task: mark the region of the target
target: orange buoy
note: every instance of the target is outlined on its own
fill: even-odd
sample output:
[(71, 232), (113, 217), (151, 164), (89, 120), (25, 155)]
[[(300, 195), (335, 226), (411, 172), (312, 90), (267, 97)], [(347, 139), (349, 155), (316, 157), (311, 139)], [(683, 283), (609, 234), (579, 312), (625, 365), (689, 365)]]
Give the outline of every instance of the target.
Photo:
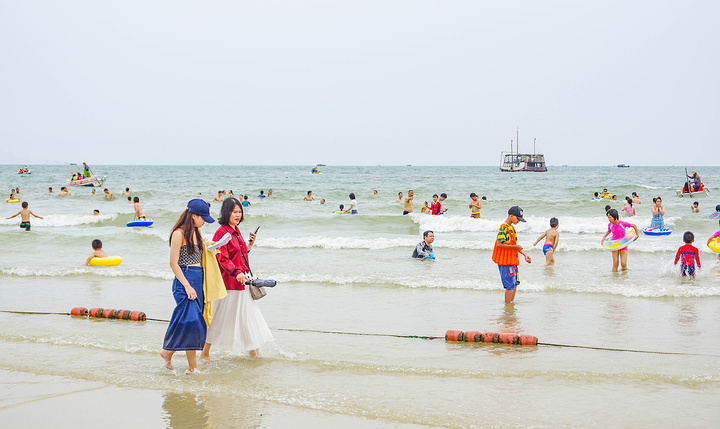
[(125, 310), (119, 309), (118, 311), (117, 309), (116, 318), (119, 319), (126, 320), (130, 320), (130, 317), (132, 312), (129, 310)]
[(505, 344), (518, 344), (519, 338), (518, 334), (512, 333), (501, 333), (499, 336), (499, 342)]
[(88, 309), (83, 307), (76, 307), (72, 309), (70, 314), (73, 316), (87, 316), (88, 314)]
[(482, 334), (478, 331), (466, 331), (464, 335), (464, 341), (469, 342), (482, 342)]
[(109, 319), (114, 319), (116, 318), (117, 310), (113, 309), (104, 309), (103, 313), (102, 314), (104, 318)]
[(484, 332), (482, 335), (483, 342), (488, 343), (495, 343), (499, 342), (499, 334), (495, 332)]
[(146, 315), (144, 312), (138, 311), (133, 311), (130, 316), (130, 320), (137, 321), (145, 321), (146, 319)]
[(104, 309), (100, 308), (91, 308), (89, 311), (89, 317), (96, 318), (101, 318), (105, 317), (103, 315)]
[(538, 338), (534, 336), (530, 335), (521, 335), (519, 340), (519, 344), (524, 345), (531, 345), (536, 346), (538, 342)]
[(456, 330), (448, 330), (445, 337), (446, 341), (450, 341), (457, 342), (463, 341), (464, 337), (464, 333), (462, 331)]

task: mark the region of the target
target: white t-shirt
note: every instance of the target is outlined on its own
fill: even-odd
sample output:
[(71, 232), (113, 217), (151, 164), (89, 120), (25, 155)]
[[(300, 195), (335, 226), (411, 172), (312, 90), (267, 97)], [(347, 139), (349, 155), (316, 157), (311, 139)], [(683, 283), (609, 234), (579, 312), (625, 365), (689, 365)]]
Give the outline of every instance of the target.
[(349, 209), (350, 212), (352, 212), (352, 210), (357, 210), (357, 203), (355, 199), (352, 199), (351, 201), (351, 205)]

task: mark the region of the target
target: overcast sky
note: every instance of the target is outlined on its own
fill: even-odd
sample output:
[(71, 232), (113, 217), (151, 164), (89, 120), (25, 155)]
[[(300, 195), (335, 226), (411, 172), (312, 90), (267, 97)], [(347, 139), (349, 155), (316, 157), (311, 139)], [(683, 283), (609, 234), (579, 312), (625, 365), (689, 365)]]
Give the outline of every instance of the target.
[(1, 0), (0, 5), (0, 164), (76, 163), (103, 164), (388, 165), (497, 165), (519, 126), (521, 151), (532, 151), (533, 137), (549, 165), (718, 165), (720, 147), (720, 1), (704, 1), (336, 1), (63, 1)]

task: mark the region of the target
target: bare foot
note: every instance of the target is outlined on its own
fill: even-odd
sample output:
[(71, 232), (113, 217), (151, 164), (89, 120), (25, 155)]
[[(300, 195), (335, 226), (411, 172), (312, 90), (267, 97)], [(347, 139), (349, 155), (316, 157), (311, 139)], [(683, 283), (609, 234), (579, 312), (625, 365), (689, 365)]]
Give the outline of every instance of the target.
[(259, 349), (254, 349), (256, 350), (251, 350), (249, 353), (250, 357), (259, 357)]
[(196, 374), (199, 375), (204, 373), (198, 368), (193, 368), (195, 369), (187, 369), (185, 372), (186, 375), (192, 375)]
[(172, 357), (172, 353), (166, 350), (162, 350), (159, 354), (163, 358), (164, 362), (164, 367), (167, 369), (172, 370), (173, 366), (171, 361)]
[(210, 356), (209, 355), (205, 355), (201, 354), (198, 359), (199, 361), (204, 362), (208, 362), (212, 360)]

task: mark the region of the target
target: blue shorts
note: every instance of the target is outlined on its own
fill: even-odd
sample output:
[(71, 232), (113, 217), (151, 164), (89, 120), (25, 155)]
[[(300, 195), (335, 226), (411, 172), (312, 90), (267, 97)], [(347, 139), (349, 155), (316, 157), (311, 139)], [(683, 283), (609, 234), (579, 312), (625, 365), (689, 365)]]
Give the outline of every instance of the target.
[(542, 249), (544, 255), (546, 255), (549, 250), (554, 250), (554, 248), (552, 244), (545, 244)]
[(681, 272), (682, 276), (695, 276), (695, 266), (694, 264), (690, 265), (681, 264)]
[(509, 290), (513, 290), (521, 283), (518, 279), (518, 266), (508, 265), (506, 266), (498, 265), (499, 270), (504, 289)]
[(353, 210), (352, 209), (351, 214), (358, 214), (357, 210)]

